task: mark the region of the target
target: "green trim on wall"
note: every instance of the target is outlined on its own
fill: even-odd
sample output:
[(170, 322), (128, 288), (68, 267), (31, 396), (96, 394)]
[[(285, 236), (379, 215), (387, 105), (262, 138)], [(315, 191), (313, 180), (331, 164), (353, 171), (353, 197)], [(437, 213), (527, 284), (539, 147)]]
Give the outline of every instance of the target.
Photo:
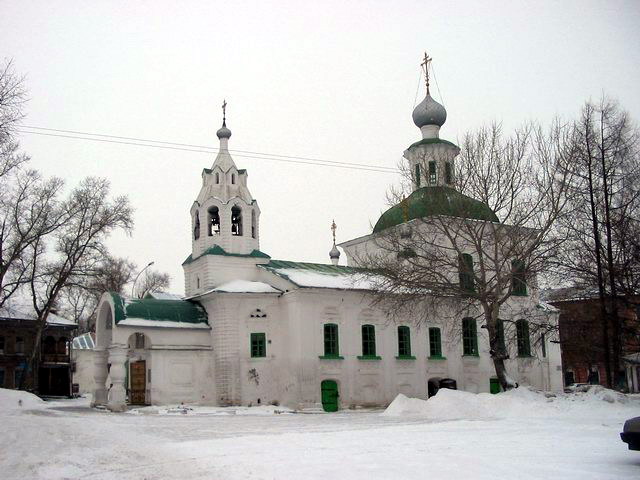
[(434, 360), (438, 361), (442, 360), (446, 360), (446, 357), (442, 356), (430, 356), (429, 355), (428, 360)]
[(382, 358), (381, 356), (375, 355), (360, 355), (362, 356), (357, 356), (357, 359), (360, 360), (381, 360)]
[(247, 254), (242, 254), (232, 253), (226, 252), (221, 246), (215, 245), (211, 247), (198, 257), (194, 258), (190, 254), (187, 258), (182, 264), (183, 265), (191, 263), (196, 260), (206, 255), (215, 255), (236, 257), (255, 258), (263, 258), (270, 259), (271, 257), (267, 254), (256, 249), (254, 249), (251, 253)]
[(344, 358), (343, 356), (337, 355), (322, 355), (318, 357), (319, 359), (328, 360), (343, 360)]
[(416, 360), (416, 357), (412, 355), (399, 355), (395, 357), (395, 358), (399, 360)]
[(442, 139), (438, 138), (430, 138), (426, 139), (423, 139), (414, 143), (407, 148), (409, 149), (423, 145), (436, 144), (442, 144), (454, 146), (454, 147), (459, 148), (457, 145), (447, 140)]

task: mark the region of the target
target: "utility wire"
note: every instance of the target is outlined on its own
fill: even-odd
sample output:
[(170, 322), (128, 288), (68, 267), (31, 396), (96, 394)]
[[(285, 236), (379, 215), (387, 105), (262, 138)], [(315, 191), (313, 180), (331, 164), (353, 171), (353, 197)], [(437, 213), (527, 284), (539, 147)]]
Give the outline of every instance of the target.
[[(22, 128), (28, 128), (29, 130), (16, 130), (20, 133), (84, 140), (127, 145), (147, 147), (203, 153), (217, 153), (218, 148), (207, 146), (137, 138), (85, 132), (23, 125)], [(239, 150), (228, 150), (238, 157), (312, 165), (382, 172), (383, 173), (396, 173), (397, 169), (381, 166), (346, 162), (325, 160), (313, 158), (274, 154), (259, 152)], [(62, 132), (60, 133), (48, 133), (30, 130), (41, 130), (49, 132)], [(103, 137), (105, 138), (92, 138), (87, 136)]]

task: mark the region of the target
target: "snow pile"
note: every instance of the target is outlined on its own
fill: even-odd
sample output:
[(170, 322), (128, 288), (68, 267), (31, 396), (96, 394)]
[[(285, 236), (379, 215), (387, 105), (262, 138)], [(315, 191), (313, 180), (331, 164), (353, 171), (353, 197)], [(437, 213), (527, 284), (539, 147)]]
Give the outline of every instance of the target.
[(23, 391), (6, 389), (0, 388), (0, 410), (5, 411), (26, 409), (43, 408), (45, 407), (45, 402), (37, 396), (27, 392)]
[(400, 394), (381, 415), (388, 416), (418, 416), (436, 420), (448, 420), (463, 419), (476, 420), (533, 417), (549, 417), (561, 415), (571, 412), (578, 414), (581, 412), (605, 416), (626, 411), (630, 413), (638, 408), (637, 402), (632, 402), (623, 394), (597, 386), (585, 392), (570, 394), (553, 394), (540, 392), (524, 387), (494, 395), (487, 393), (476, 394), (458, 390), (440, 389), (436, 395), (428, 400), (409, 398)]
[(294, 410), (286, 407), (267, 405), (248, 407), (239, 406), (227, 407), (201, 406), (192, 406), (181, 404), (176, 406), (158, 406), (144, 407), (128, 410), (127, 413), (135, 415), (152, 415), (173, 416), (177, 415), (198, 416), (211, 416), (242, 415), (246, 416), (257, 415), (268, 415), (287, 414), (294, 413)]

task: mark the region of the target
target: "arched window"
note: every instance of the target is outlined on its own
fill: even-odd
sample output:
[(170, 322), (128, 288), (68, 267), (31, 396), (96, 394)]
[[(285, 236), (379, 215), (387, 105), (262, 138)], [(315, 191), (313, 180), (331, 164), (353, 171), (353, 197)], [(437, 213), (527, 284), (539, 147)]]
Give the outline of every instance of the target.
[(398, 336), (398, 357), (411, 357), (410, 330), (408, 326), (399, 326), (397, 330)]
[(252, 238), (256, 239), (256, 217), (255, 210), (252, 210), (251, 213), (251, 234)]
[(324, 357), (339, 357), (338, 326), (339, 325), (330, 323), (324, 325)]
[(462, 320), (463, 353), (463, 355), (470, 356), (477, 356), (478, 354), (477, 328), (476, 321), (474, 318), (467, 317)]
[(196, 288), (199, 289), (200, 287), (200, 278), (198, 277), (196, 277)]
[(194, 227), (194, 240), (198, 240), (200, 236), (200, 225), (199, 214), (197, 210), (195, 214)]
[(429, 171), (429, 184), (432, 185), (436, 185), (437, 181), (437, 169), (436, 162), (434, 161), (429, 161), (428, 165)]
[(236, 183), (236, 178), (234, 173), (232, 173), (231, 178), (231, 183), (234, 184)]
[(62, 337), (58, 340), (57, 345), (57, 352), (55, 352), (59, 355), (66, 355), (67, 353), (67, 339), (66, 337)]
[(464, 254), (460, 255), (459, 260), (459, 279), (460, 289), (467, 292), (475, 292), (473, 257), (469, 254)]
[(529, 326), (528, 322), (525, 320), (516, 320), (516, 326), (518, 357), (527, 357), (531, 356)]
[(220, 233), (220, 219), (219, 210), (217, 206), (213, 206), (208, 209), (208, 235), (211, 236), (216, 235)]
[(420, 187), (421, 185), (421, 179), (420, 164), (416, 164), (415, 167), (415, 179), (416, 187)]
[(375, 327), (373, 325), (362, 325), (361, 329), (362, 331), (362, 357), (376, 357)]
[(453, 183), (453, 173), (452, 166), (450, 162), (445, 162), (445, 183), (449, 185)]
[(519, 296), (526, 296), (527, 294), (526, 276), (525, 265), (521, 260), (513, 260), (511, 264), (512, 266), (512, 294)]
[(55, 340), (53, 336), (48, 336), (44, 339), (43, 346), (43, 352), (46, 354), (55, 354), (56, 352), (56, 345)]
[(231, 209), (231, 232), (233, 236), (243, 236), (242, 223), (242, 212), (240, 207), (236, 205)]
[(216, 172), (215, 177), (215, 183), (218, 184), (220, 183), (220, 176), (218, 172)]

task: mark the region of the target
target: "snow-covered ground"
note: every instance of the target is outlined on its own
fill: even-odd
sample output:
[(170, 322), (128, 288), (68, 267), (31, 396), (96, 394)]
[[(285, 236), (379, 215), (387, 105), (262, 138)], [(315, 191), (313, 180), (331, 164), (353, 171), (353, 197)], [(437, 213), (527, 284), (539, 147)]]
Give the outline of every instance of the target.
[(0, 477), (4, 479), (264, 479), (493, 479), (500, 478), (535, 479), (640, 479), (640, 452), (629, 451), (618, 435), (626, 418), (640, 415), (640, 399), (602, 390), (552, 397), (522, 389), (500, 395), (479, 394), (442, 390), (428, 402), (399, 396), (386, 411), (344, 411), (333, 414), (297, 414), (283, 407), (221, 408), (189, 406), (146, 407), (119, 414), (88, 408), (88, 399), (44, 402), (26, 393), (0, 389)]

